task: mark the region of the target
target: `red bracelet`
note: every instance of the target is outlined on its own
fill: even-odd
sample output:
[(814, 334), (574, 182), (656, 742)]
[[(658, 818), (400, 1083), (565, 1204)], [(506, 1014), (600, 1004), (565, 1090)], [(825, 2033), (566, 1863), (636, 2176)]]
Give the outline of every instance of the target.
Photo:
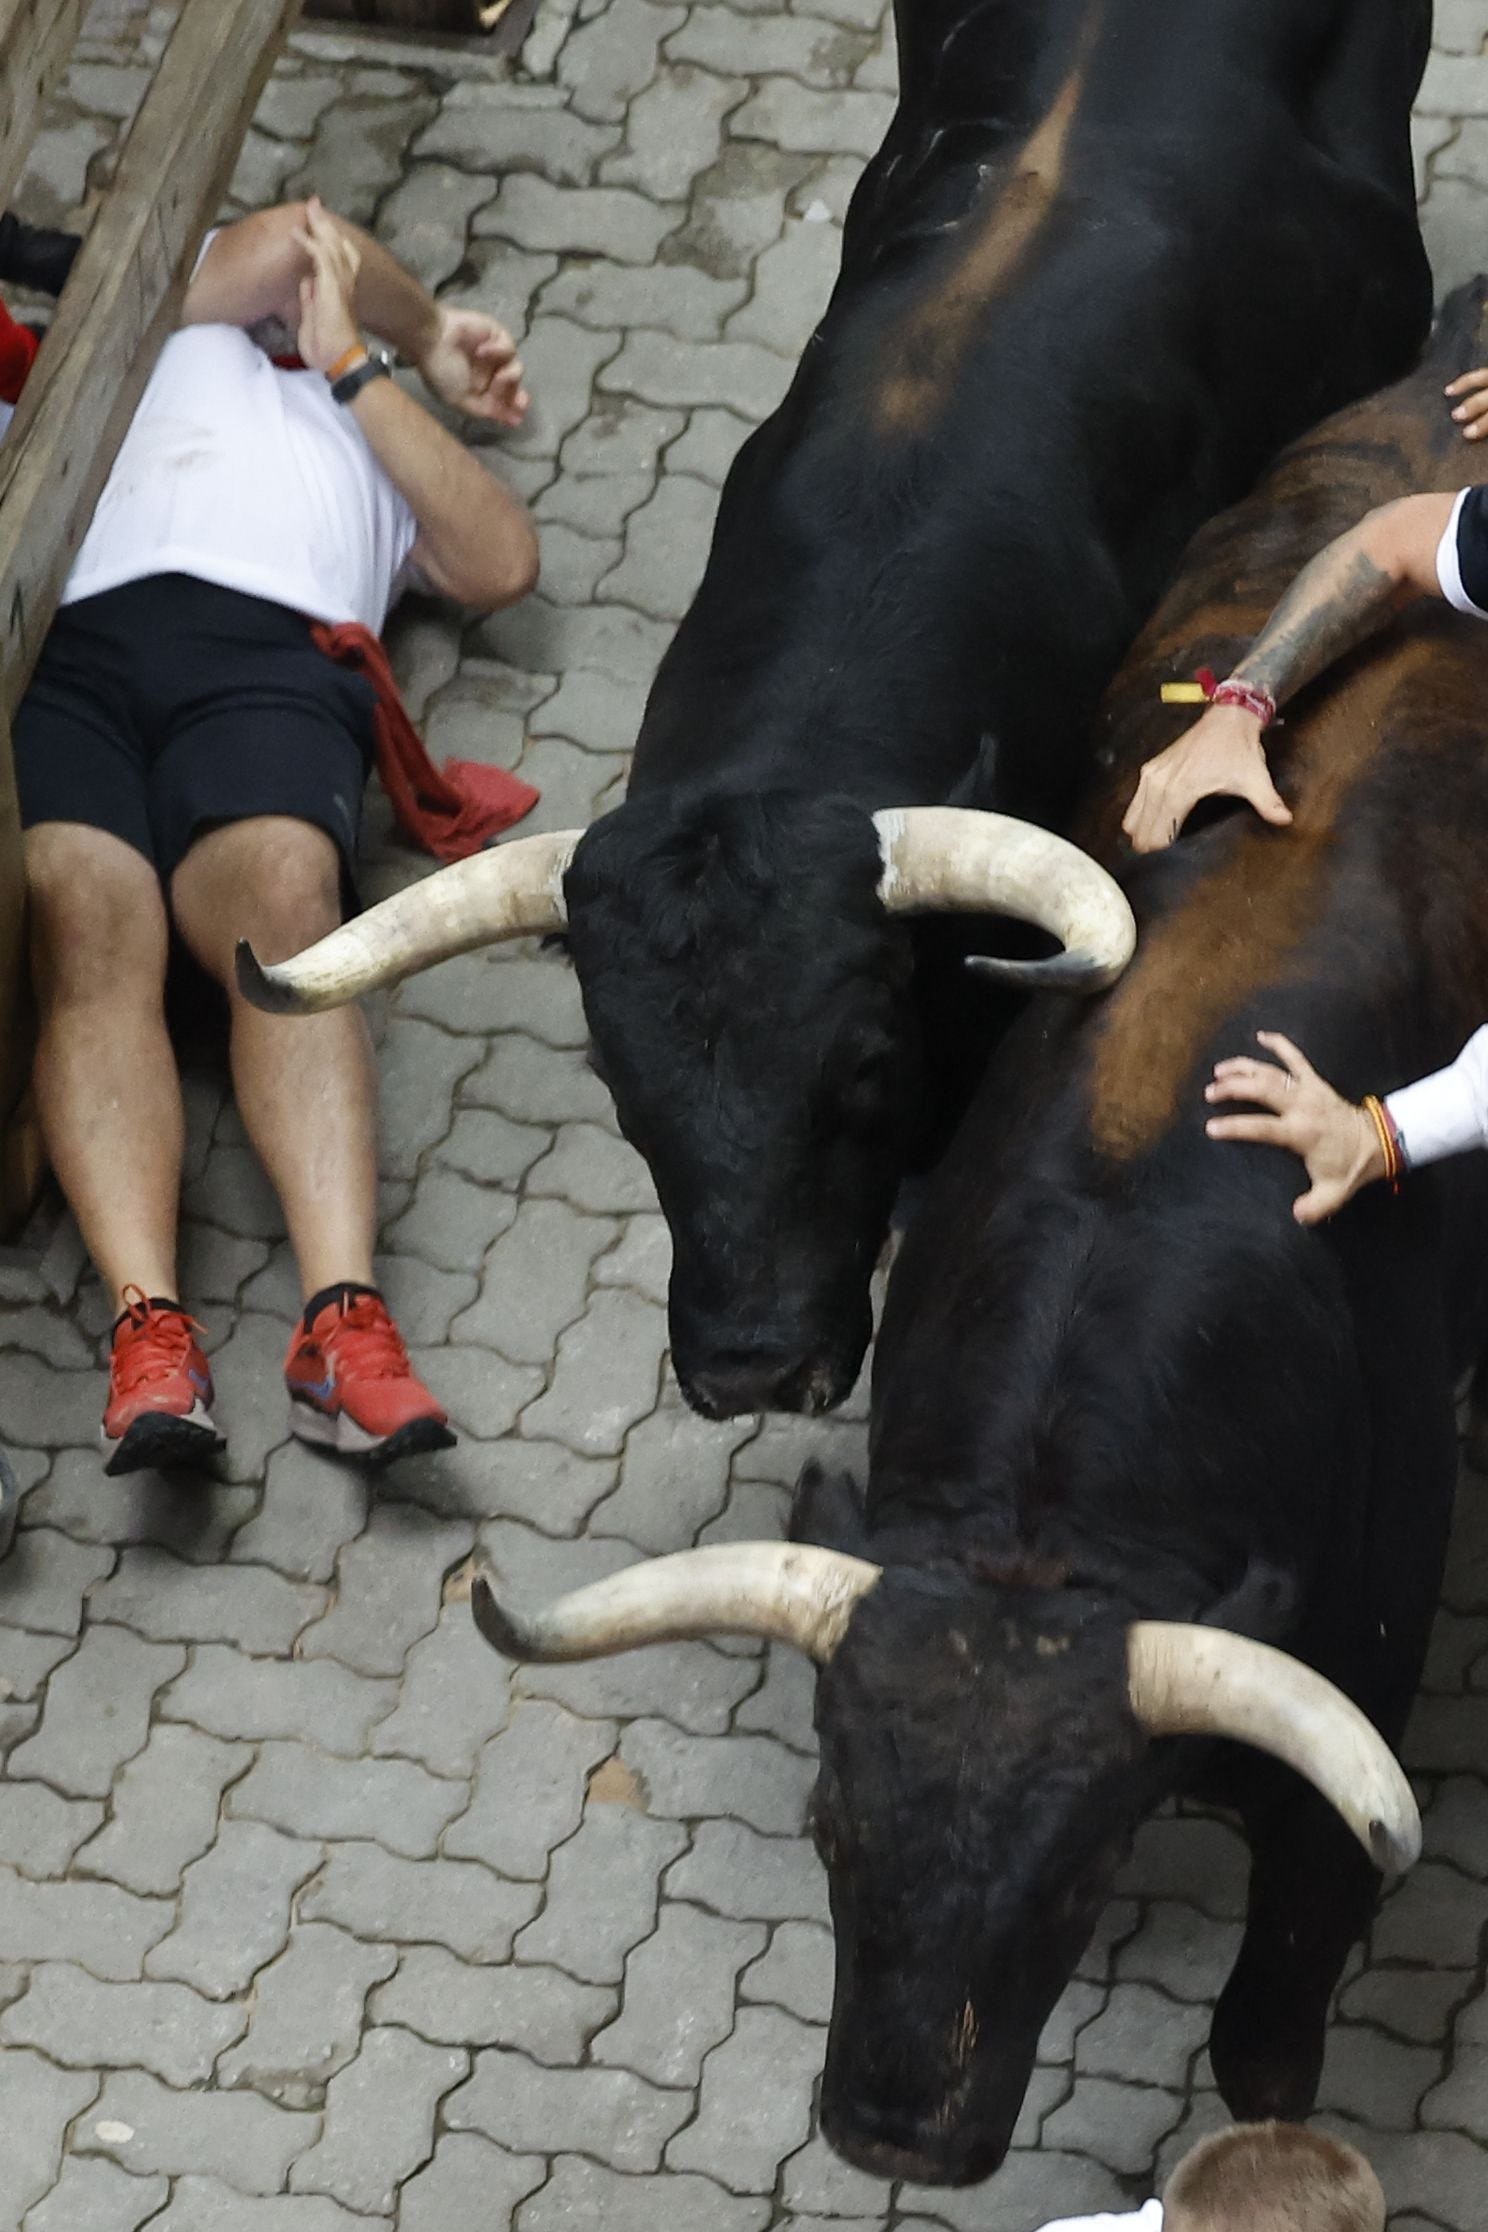
[(1258, 720), (1263, 730), (1275, 723), (1278, 709), (1274, 698), (1264, 688), (1247, 684), (1233, 677), (1218, 684), (1211, 693), (1211, 702), (1215, 704), (1232, 704), (1242, 707)]

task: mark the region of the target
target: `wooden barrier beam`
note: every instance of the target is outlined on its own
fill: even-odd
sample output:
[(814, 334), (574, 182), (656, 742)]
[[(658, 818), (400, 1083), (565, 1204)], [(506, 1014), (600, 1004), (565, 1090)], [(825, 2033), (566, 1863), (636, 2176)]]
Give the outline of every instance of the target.
[(226, 186), (263, 84), (300, 0), (187, 0), (124, 147), (116, 175), (85, 240), (0, 455), (0, 711), (12, 719), (82, 536), (160, 348), (174, 324), (187, 276)]
[(66, 67), (85, 12), (86, 0), (0, 0), (0, 209), (6, 205), (25, 166), (45, 102)]

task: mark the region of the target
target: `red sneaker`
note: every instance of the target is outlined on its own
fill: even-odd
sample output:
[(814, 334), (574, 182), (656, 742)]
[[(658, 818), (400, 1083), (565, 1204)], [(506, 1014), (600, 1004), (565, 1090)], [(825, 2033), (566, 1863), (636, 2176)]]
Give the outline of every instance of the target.
[(226, 1443), (210, 1413), (214, 1389), (209, 1364), (195, 1336), (201, 1330), (174, 1300), (148, 1299), (137, 1286), (123, 1289), (126, 1308), (113, 1329), (109, 1400), (102, 1423), (101, 1441), (108, 1458), (105, 1469), (112, 1476), (147, 1467), (160, 1468), (200, 1462), (221, 1452)]
[(454, 1446), (456, 1438), (442, 1408), (414, 1374), (402, 1338), (380, 1295), (367, 1287), (347, 1286), (327, 1290), (312, 1299), (292, 1340), (285, 1368), (292, 1431), (305, 1441), (384, 1465), (406, 1455)]

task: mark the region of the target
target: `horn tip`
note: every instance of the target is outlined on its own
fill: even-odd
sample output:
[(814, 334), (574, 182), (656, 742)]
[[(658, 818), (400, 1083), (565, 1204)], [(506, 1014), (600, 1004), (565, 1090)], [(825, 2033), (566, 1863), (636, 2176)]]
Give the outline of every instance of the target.
[(530, 1656), (523, 1631), (502, 1607), (496, 1592), (498, 1578), (490, 1568), (482, 1568), (472, 1579), (470, 1603), (476, 1626), (483, 1637), (496, 1651), (520, 1663)]
[(1010, 987), (1031, 992), (1045, 991), (1087, 996), (1106, 990), (1123, 973), (1125, 958), (1116, 964), (1076, 950), (1046, 960), (1024, 961), (979, 954), (966, 955), (964, 965), (970, 973)]
[(1393, 1822), (1374, 1817), (1369, 1824), (1369, 1848), (1375, 1864), (1386, 1876), (1399, 1876), (1409, 1871), (1420, 1857), (1422, 1846), (1422, 1828), (1418, 1813), (1412, 1808), (1410, 1819)]
[(260, 1010), (277, 1014), (295, 1014), (303, 1012), (301, 1000), (292, 986), (279, 980), (259, 962), (248, 939), (239, 939), (235, 949), (235, 971), (238, 988), (243, 997)]

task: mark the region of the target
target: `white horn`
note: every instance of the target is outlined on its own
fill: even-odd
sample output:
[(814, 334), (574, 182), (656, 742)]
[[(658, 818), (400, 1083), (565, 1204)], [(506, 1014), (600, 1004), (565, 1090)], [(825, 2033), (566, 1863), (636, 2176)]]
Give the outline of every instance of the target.
[(884, 866), (878, 894), (889, 912), (968, 912), (1009, 915), (1040, 927), (1059, 939), (1065, 952), (1046, 961), (1022, 962), (977, 955), (967, 962), (977, 972), (1020, 987), (1092, 994), (1115, 981), (1135, 951), (1136, 927), (1130, 906), (1113, 878), (1082, 850), (1039, 826), (989, 812), (952, 807), (913, 807), (881, 811), (874, 815)]
[(728, 1633), (783, 1639), (823, 1664), (835, 1653), (857, 1603), (878, 1582), (882, 1569), (873, 1563), (815, 1546), (771, 1541), (712, 1546), (654, 1558), (566, 1595), (541, 1612), (521, 1614), (500, 1602), (500, 1578), (488, 1567), (477, 1573), (472, 1588), (472, 1611), (482, 1634), (498, 1651), (522, 1663), (582, 1660), (656, 1643)]
[(572, 830), (517, 839), (443, 868), (364, 912), (284, 964), (261, 966), (246, 940), (237, 944), (236, 965), (239, 990), (256, 1006), (275, 1013), (305, 1015), (340, 1005), (442, 960), (506, 938), (553, 933), (567, 924), (563, 880), (582, 831)]
[(1153, 1735), (1211, 1735), (1247, 1743), (1282, 1760), (1310, 1782), (1338, 1812), (1377, 1866), (1387, 1873), (1405, 1872), (1420, 1855), (1421, 1823), (1411, 1787), (1388, 1745), (1358, 1707), (1322, 1675), (1284, 1652), (1224, 1630), (1178, 1623), (1136, 1622), (1128, 1629), (1128, 1673), (1132, 1710)]

